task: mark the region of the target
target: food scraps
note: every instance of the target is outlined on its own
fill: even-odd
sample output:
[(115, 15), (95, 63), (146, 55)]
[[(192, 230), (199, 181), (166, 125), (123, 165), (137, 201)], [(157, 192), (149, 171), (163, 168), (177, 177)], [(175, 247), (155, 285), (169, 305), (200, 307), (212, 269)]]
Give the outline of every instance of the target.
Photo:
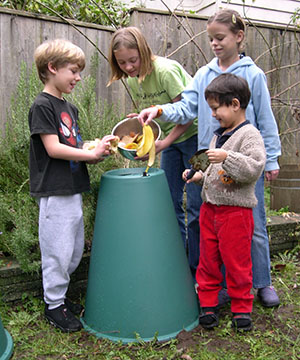
[[(101, 142), (101, 139), (99, 138), (94, 139), (96, 140), (92, 140), (84, 141), (82, 147), (83, 149), (92, 150)], [(118, 136), (116, 136), (115, 139), (110, 140), (110, 153), (113, 154), (117, 153), (117, 150), (118, 144), (120, 140)]]

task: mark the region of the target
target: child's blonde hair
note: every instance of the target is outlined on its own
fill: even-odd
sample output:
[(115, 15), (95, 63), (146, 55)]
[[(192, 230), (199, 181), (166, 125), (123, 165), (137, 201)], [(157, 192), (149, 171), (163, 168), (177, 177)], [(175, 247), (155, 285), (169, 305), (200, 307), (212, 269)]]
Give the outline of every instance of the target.
[[(245, 24), (239, 13), (237, 11), (229, 9), (222, 9), (213, 15), (208, 19), (207, 24), (208, 25), (214, 22), (217, 22), (225, 25), (229, 27), (229, 29), (232, 33), (237, 34), (241, 29), (245, 34), (245, 28), (246, 30)], [(240, 51), (243, 47), (243, 39), (239, 44), (238, 47)]]
[(140, 63), (139, 82), (142, 82), (148, 74), (149, 75), (153, 70), (153, 62), (155, 58), (150, 47), (147, 42), (145, 38), (138, 28), (134, 27), (128, 27), (126, 28), (122, 28), (116, 31), (113, 36), (111, 43), (108, 57), (109, 63), (111, 67), (111, 74), (110, 79), (107, 86), (111, 85), (111, 83), (124, 77), (128, 77), (128, 75), (121, 70), (116, 60), (114, 52), (119, 49), (123, 47), (129, 49), (136, 49), (139, 53), (140, 59)]
[(82, 49), (71, 42), (67, 40), (63, 39), (56, 39), (54, 40), (46, 41), (37, 47), (34, 54), (34, 58), (40, 80), (45, 84), (47, 80), (49, 72), (48, 68), (48, 64), (51, 63), (53, 67), (58, 69), (65, 66), (68, 63), (75, 64), (79, 67), (81, 72), (85, 66), (85, 57), (84, 53)]

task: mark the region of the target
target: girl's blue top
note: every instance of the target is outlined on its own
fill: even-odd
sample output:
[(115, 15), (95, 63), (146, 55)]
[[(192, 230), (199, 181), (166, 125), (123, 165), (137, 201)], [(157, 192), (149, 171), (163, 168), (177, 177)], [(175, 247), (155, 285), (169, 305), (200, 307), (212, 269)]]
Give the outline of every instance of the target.
[[(251, 94), (251, 98), (246, 111), (246, 119), (250, 121), (260, 132), (263, 138), (267, 156), (265, 171), (269, 171), (279, 169), (278, 158), (281, 154), (281, 147), (277, 124), (271, 106), (271, 101), (265, 74), (253, 61), (250, 57), (245, 56), (226, 69), (225, 73), (232, 73), (247, 79)], [(178, 124), (184, 124), (198, 117), (198, 150), (208, 148), (214, 132), (219, 126), (219, 122), (212, 116), (212, 112), (205, 99), (204, 95), (205, 89), (212, 80), (223, 72), (218, 65), (218, 59), (214, 58), (210, 63), (200, 68), (195, 75), (192, 81), (182, 93), (182, 97), (181, 101), (171, 104), (162, 105), (163, 113), (159, 119), (163, 121), (171, 121)]]

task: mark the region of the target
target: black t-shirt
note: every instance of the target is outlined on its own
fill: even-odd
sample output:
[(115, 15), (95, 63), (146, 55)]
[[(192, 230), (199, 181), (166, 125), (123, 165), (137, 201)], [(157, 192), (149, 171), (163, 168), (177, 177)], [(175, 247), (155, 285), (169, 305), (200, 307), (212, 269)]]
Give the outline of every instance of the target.
[(42, 91), (36, 98), (30, 109), (29, 116), (29, 125), (31, 134), (29, 159), (30, 169), (30, 194), (37, 197), (59, 195), (71, 195), (90, 190), (89, 176), (85, 162), (78, 162), (52, 158), (47, 153), (41, 139), (40, 134), (57, 134), (61, 143), (74, 147), (79, 147), (80, 142), (82, 141), (77, 123), (78, 117), (78, 111), (76, 107), (65, 100), (60, 99)]

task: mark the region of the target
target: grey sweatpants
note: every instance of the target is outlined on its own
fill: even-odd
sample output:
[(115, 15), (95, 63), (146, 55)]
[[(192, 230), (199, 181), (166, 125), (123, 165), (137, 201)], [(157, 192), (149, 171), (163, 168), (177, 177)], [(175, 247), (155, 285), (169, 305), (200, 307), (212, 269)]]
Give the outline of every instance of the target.
[(44, 301), (48, 304), (50, 309), (57, 307), (63, 303), (67, 292), (70, 280), (70, 276), (75, 270), (79, 264), (82, 257), (84, 246), (84, 230), (82, 206), (82, 198), (81, 194), (66, 196), (56, 196), (42, 197), (38, 200), (39, 206), (39, 240), (41, 252), (42, 264), (42, 274), (44, 294)]

